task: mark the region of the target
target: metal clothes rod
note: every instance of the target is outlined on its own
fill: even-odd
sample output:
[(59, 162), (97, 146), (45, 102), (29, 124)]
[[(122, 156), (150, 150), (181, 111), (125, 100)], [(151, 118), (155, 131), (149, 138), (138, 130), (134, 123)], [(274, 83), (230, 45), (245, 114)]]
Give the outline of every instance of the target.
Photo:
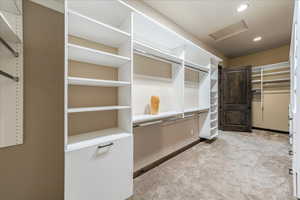
[(170, 59), (169, 59), (159, 56), (149, 53), (146, 52), (138, 49), (134, 49), (134, 53), (141, 55), (145, 55), (144, 56), (152, 58), (157, 60), (164, 61), (171, 63), (173, 63), (181, 65), (183, 63), (175, 61), (174, 61)]
[(0, 75), (4, 76), (4, 77), (8, 78), (17, 82), (19, 81), (19, 78), (11, 75), (1, 70), (0, 71)]
[(208, 73), (208, 71), (202, 70), (194, 67), (187, 64), (184, 65), (192, 70), (199, 72), (200, 71), (206, 73)]
[(286, 82), (290, 82), (290, 79), (276, 79), (274, 80), (264, 80), (263, 84), (264, 82), (264, 84), (273, 83)]
[(19, 57), (19, 53), (12, 48), (4, 39), (0, 37), (0, 42), (12, 53), (15, 57)]

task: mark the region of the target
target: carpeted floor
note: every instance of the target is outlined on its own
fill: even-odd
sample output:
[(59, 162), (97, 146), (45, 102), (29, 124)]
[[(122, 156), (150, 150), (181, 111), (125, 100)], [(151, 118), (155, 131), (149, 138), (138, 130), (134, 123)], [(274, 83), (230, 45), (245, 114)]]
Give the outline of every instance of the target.
[(134, 190), (135, 194), (131, 200), (292, 200), (292, 178), (288, 173), (291, 163), (288, 154), (289, 147), (288, 140), (288, 135), (282, 134), (277, 134), (261, 131), (256, 131), (252, 133), (228, 132), (223, 132), (219, 138), (210, 144), (203, 142), (199, 144), (139, 177), (134, 180)]

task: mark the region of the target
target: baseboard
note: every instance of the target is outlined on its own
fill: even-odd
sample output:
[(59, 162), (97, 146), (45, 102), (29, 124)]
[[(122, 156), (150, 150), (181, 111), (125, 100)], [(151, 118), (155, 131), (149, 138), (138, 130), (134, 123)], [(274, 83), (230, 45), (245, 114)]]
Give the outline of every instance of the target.
[(278, 133), (289, 134), (289, 132), (287, 131), (283, 131), (279, 130), (269, 129), (257, 127), (252, 127), (252, 129), (254, 129), (266, 131), (274, 132)]
[(143, 174), (156, 167), (169, 160), (174, 157), (183, 152), (200, 143), (201, 142), (208, 141), (205, 139), (200, 139), (196, 141), (195, 141), (188, 145), (183, 147), (176, 151), (167, 155), (152, 163), (140, 169), (135, 172), (134, 173), (134, 178), (135, 178), (142, 175)]

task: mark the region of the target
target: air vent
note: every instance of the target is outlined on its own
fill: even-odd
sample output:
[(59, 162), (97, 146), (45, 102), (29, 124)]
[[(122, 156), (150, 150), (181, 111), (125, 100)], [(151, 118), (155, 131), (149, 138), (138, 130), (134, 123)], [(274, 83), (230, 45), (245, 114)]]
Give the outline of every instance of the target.
[(244, 32), (248, 30), (248, 27), (245, 21), (243, 20), (239, 22), (228, 26), (211, 34), (208, 35), (216, 41), (221, 41), (232, 37)]

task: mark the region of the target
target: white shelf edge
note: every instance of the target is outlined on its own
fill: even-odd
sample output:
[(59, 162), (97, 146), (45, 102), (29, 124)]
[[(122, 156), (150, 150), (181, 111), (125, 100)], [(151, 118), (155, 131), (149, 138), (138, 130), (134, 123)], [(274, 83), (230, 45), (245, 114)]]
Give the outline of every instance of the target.
[(85, 112), (89, 112), (104, 111), (115, 110), (130, 109), (130, 106), (101, 106), (99, 107), (86, 107), (74, 108), (70, 108), (68, 109), (68, 113), (76, 113)]
[(177, 112), (173, 111), (175, 112), (163, 112), (156, 115), (144, 114), (146, 115), (137, 115), (133, 116), (133, 123), (137, 123), (144, 122), (152, 120), (156, 120), (170, 117), (175, 116), (180, 114), (184, 114), (181, 112)]
[(126, 132), (126, 131), (119, 128), (110, 128), (112, 129), (107, 129), (85, 133), (73, 136), (68, 136), (68, 143), (65, 149), (65, 152), (69, 152), (82, 149), (83, 148), (85, 148), (98, 145), (105, 143), (111, 142), (127, 137), (131, 136), (133, 134)]
[(102, 86), (113, 87), (130, 86), (130, 82), (118, 81), (107, 80), (93, 79), (86, 78), (74, 77), (68, 77), (68, 81), (69, 85), (77, 85), (94, 86)]
[(85, 47), (78, 45), (70, 43), (68, 43), (68, 48), (73, 48), (82, 50), (87, 52), (96, 54), (105, 56), (110, 57), (121, 60), (125, 62), (129, 62), (132, 60), (128, 57), (126, 57), (110, 53), (94, 49)]

